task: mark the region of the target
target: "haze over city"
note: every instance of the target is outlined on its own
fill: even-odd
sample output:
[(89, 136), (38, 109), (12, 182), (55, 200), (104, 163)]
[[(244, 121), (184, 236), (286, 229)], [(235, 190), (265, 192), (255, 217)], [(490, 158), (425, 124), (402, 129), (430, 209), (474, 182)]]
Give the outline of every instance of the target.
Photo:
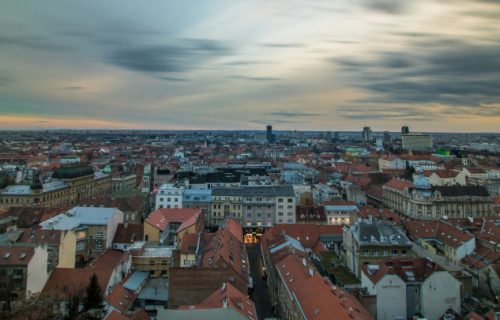
[(375, 130), (398, 131), (404, 122), (419, 131), (477, 132), (498, 132), (500, 120), (500, 23), (500, 2), (483, 0), (434, 1), (366, 0), (344, 1), (231, 1), (206, 1), (2, 1), (0, 15), (0, 126), (4, 129), (98, 128), (102, 129), (262, 129), (269, 123), (279, 130), (358, 130), (367, 124)]

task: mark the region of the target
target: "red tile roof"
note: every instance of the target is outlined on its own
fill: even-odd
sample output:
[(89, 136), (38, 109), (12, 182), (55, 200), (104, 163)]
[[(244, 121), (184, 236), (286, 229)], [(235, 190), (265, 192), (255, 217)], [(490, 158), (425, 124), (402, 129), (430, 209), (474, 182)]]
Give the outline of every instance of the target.
[(35, 248), (31, 246), (16, 246), (10, 247), (6, 246), (4, 247), (0, 247), (0, 265), (8, 265), (12, 266), (21, 265), (28, 265), (33, 257), (35, 252)]
[(327, 225), (305, 224), (281, 224), (274, 226), (265, 233), (262, 238), (262, 245), (265, 250), (267, 250), (268, 246), (274, 238), (284, 233), (293, 238), (301, 242), (304, 247), (312, 249), (318, 244), (320, 235), (342, 235), (342, 225)]
[(214, 268), (223, 267), (224, 264), (230, 267), (238, 273), (246, 281), (248, 281), (248, 258), (244, 243), (235, 236), (226, 228), (220, 228), (216, 233), (203, 234), (202, 243), (200, 244), (202, 257), (201, 260), (200, 267), (207, 268)]
[(144, 229), (142, 224), (136, 223), (120, 223), (117, 228), (114, 239), (113, 238), (113, 243), (126, 243), (130, 244), (136, 241), (142, 241)]
[(216, 291), (198, 305), (182, 305), (178, 308), (183, 310), (196, 309), (206, 309), (223, 308), (225, 307), (224, 302), (226, 302), (228, 307), (232, 308), (250, 320), (257, 320), (258, 318), (254, 303), (247, 296), (242, 293), (230, 283), (223, 283), (222, 287)]
[(402, 221), (400, 216), (399, 216), (393, 211), (389, 209), (384, 209), (382, 210), (368, 205), (366, 206), (359, 207), (358, 218), (366, 219), (370, 216), (389, 220), (399, 225), (401, 225)]
[(114, 268), (118, 266), (120, 263), (128, 258), (128, 253), (126, 253), (114, 250), (106, 250), (106, 251), (85, 267), (81, 269), (59, 268), (55, 268), (49, 278), (42, 292), (45, 293), (54, 293), (58, 295), (63, 299), (67, 299), (71, 296), (77, 294), (81, 294), (89, 282), (91, 276), (95, 273), (98, 279), (101, 289), (105, 292)]
[(183, 236), (181, 240), (180, 249), (180, 253), (189, 253), (193, 254), (195, 253), (198, 239), (198, 235), (196, 234), (188, 233)]
[(128, 290), (123, 286), (127, 279), (125, 279), (113, 288), (106, 298), (107, 302), (121, 313), (123, 313), (128, 310), (129, 310), (132, 305), (139, 294)]
[(283, 283), (295, 296), (296, 301), (300, 306), (304, 313), (307, 319), (316, 320), (330, 320), (334, 314), (336, 319), (341, 320), (364, 319), (369, 320), (373, 319), (370, 315), (357, 299), (348, 293), (332, 285), (330, 281), (322, 277), (310, 263), (306, 259), (293, 254), (289, 254), (277, 264), (277, 269), (283, 279)]
[(194, 216), (201, 214), (201, 209), (183, 208), (159, 208), (149, 215), (145, 222), (162, 231), (166, 229), (169, 224), (173, 222), (183, 224), (186, 220), (193, 221), (189, 220)]
[(402, 190), (408, 189), (412, 187), (412, 183), (408, 181), (394, 178), (385, 184), (386, 188), (387, 187), (395, 189)]
[[(362, 266), (362, 272), (375, 284), (388, 274), (396, 274), (405, 282), (422, 281), (431, 275), (434, 271), (443, 270), (439, 265), (430, 260), (423, 258), (393, 258), (381, 261), (375, 264)], [(409, 279), (409, 271), (413, 274), (414, 279)], [(378, 269), (373, 268), (372, 265), (376, 265)]]
[(445, 221), (431, 221), (409, 220), (403, 224), (412, 237), (417, 238), (434, 238), (449, 246), (456, 248), (460, 246), (464, 243), (473, 239), (473, 235), (461, 230), (457, 227)]
[(235, 236), (239, 241), (243, 242), (243, 231), (242, 227), (236, 220), (232, 219), (228, 219), (226, 222), (225, 226), (233, 236)]

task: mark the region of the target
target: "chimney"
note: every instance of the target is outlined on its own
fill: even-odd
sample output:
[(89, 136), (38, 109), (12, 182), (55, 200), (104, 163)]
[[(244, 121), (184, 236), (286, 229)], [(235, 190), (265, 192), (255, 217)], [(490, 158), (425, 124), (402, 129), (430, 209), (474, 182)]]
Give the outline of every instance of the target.
[(309, 274), (312, 278), (314, 275), (314, 268), (312, 267), (310, 267), (308, 268)]

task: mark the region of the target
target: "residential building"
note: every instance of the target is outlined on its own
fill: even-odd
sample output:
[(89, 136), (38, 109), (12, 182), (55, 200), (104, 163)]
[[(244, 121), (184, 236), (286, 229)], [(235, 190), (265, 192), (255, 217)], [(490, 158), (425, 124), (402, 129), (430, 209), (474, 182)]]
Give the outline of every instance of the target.
[[(32, 245), (26, 244), (22, 245), (0, 246), (0, 297), (8, 297), (10, 304), (25, 297), (41, 292), (49, 277), (49, 272), (47, 268), (48, 254), (46, 246)], [(8, 301), (4, 300), (0, 304), (4, 305)]]
[(6, 209), (10, 207), (65, 207), (77, 204), (80, 200), (109, 193), (111, 190), (111, 176), (98, 171), (94, 172), (92, 168), (88, 166), (78, 164), (65, 166), (55, 170), (52, 175), (52, 180), (44, 183), (40, 181), (38, 172), (34, 174), (33, 179), (30, 184), (7, 185), (3, 191), (0, 191), (0, 209)]
[(119, 224), (124, 222), (124, 213), (115, 208), (79, 207), (75, 207), (65, 212), (40, 223), (42, 229), (52, 230), (73, 231), (76, 235), (76, 258), (77, 262), (87, 261), (98, 256), (107, 249), (112, 247), (112, 243)]
[(372, 264), (390, 257), (413, 257), (411, 249), (412, 243), (408, 238), (403, 230), (390, 222), (371, 218), (364, 220), (359, 220), (354, 224), (349, 227), (344, 225), (344, 239), (345, 259), (348, 269), (359, 278), (361, 274), (361, 267), (368, 264)]
[(401, 135), (402, 143), (402, 149), (413, 151), (418, 150), (427, 150), (433, 148), (433, 140), (431, 134), (411, 132)]
[(135, 270), (149, 273), (150, 277), (169, 277), (169, 270), (173, 265), (173, 258), (172, 258), (174, 247), (170, 246), (170, 247), (165, 246), (157, 247), (147, 246), (145, 242), (135, 242), (130, 248), (130, 252), (132, 256), (132, 265)]
[[(58, 268), (54, 269), (44, 287), (43, 288), (42, 294), (49, 294), (55, 296), (61, 311), (65, 312), (67, 308), (72, 296), (81, 294), (89, 284), (91, 276), (96, 274), (104, 298), (106, 298), (120, 282), (130, 274), (132, 262), (131, 257), (129, 253), (110, 249), (103, 252), (90, 263), (83, 268), (75, 268), (71, 269), (65, 268)], [(108, 304), (104, 309), (109, 309)]]
[(222, 283), (229, 282), (242, 293), (249, 293), (251, 282), (249, 264), (248, 258), (241, 234), (241, 226), (236, 228), (230, 224), (221, 227), (216, 233), (206, 233), (201, 235), (198, 246), (195, 265), (187, 268), (182, 266), (176, 267), (170, 269), (169, 285), (169, 309), (175, 309), (182, 305), (194, 305), (200, 303), (213, 292), (221, 287)]
[(159, 208), (149, 215), (144, 224), (144, 240), (151, 245), (156, 245), (177, 246), (177, 243), (182, 240), (182, 236), (187, 233), (199, 233), (203, 228), (203, 218), (200, 209), (180, 208)]
[(129, 250), (132, 244), (139, 241), (143, 241), (144, 237), (144, 228), (142, 224), (134, 223), (128, 223), (120, 223), (117, 228), (115, 234), (113, 241), (112, 248), (115, 250), (120, 250), (125, 251)]
[(461, 286), (460, 282), (434, 262), (428, 259), (418, 258), (396, 258), (382, 261), (378, 263), (371, 263), (362, 267), (361, 281), (368, 294), (376, 297), (377, 319), (383, 320), (396, 319), (409, 319), (421, 316), (426, 319), (433, 320), (441, 319), (451, 308), (456, 314), (461, 314), (461, 298), (460, 294)]
[(432, 186), (424, 175), (420, 175), (415, 178), (413, 183), (403, 180), (393, 179), (383, 186), (383, 192), (384, 204), (388, 207), (408, 217), (416, 219), (436, 220), (448, 217), (449, 218), (483, 217), (490, 216), (493, 212), (493, 198), (484, 187), (478, 186)]
[(71, 230), (57, 230), (35, 229), (19, 229), (22, 233), (17, 242), (21, 243), (37, 245), (46, 245), (48, 255), (47, 264), (47, 268), (50, 272), (54, 268), (75, 268), (76, 238), (75, 232)]
[(216, 188), (212, 190), (212, 203), (209, 221), (209, 225), (214, 226), (220, 225), (230, 218), (235, 219), (247, 230), (262, 232), (264, 228), (268, 228), (275, 224), (284, 223), (295, 223), (295, 194), (292, 186), (246, 186), (231, 188)]
[(155, 209), (162, 208), (183, 208), (183, 199), (184, 187), (177, 184), (165, 184), (160, 187), (156, 195), (156, 202)]
[(342, 224), (350, 225), (352, 220), (355, 220), (357, 214), (359, 210), (355, 202), (351, 201), (337, 200), (339, 201), (328, 201), (323, 204), (325, 214), (327, 223), (331, 225), (344, 225)]
[(332, 314), (337, 319), (373, 319), (357, 299), (345, 291), (333, 285), (328, 279), (321, 276), (309, 259), (306, 251), (299, 241), (285, 234), (277, 234), (269, 237), (262, 244), (262, 252), (264, 259), (267, 283), (272, 305), (277, 315), (281, 319), (291, 320), (304, 319), (332, 319)]
[(443, 256), (457, 264), (459, 264), (461, 260), (472, 253), (476, 247), (475, 237), (471, 234), (443, 220), (435, 221), (407, 220), (404, 225), (412, 240), (435, 254), (439, 254)]
[(120, 176), (112, 177), (112, 192), (122, 192), (134, 190), (136, 189), (136, 178), (137, 180), (136, 174), (127, 174), (129, 175), (124, 175)]
[(216, 319), (235, 320), (258, 320), (254, 302), (230, 283), (225, 281), (221, 287), (214, 292), (199, 304), (191, 305), (181, 305), (177, 310), (171, 309), (165, 309), (158, 312), (158, 320), (176, 319), (181, 320), (197, 319), (202, 320)]

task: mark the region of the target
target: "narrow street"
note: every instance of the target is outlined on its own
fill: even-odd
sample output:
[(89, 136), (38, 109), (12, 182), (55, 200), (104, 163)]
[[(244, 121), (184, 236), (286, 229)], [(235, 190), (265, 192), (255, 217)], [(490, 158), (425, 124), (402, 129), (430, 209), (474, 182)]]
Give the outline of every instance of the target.
[(245, 246), (249, 257), (251, 275), (253, 279), (255, 289), (253, 293), (252, 298), (256, 306), (257, 313), (260, 320), (267, 318), (273, 317), (272, 308), (267, 293), (266, 283), (263, 279), (263, 263), (261, 257), (259, 244), (253, 244)]

